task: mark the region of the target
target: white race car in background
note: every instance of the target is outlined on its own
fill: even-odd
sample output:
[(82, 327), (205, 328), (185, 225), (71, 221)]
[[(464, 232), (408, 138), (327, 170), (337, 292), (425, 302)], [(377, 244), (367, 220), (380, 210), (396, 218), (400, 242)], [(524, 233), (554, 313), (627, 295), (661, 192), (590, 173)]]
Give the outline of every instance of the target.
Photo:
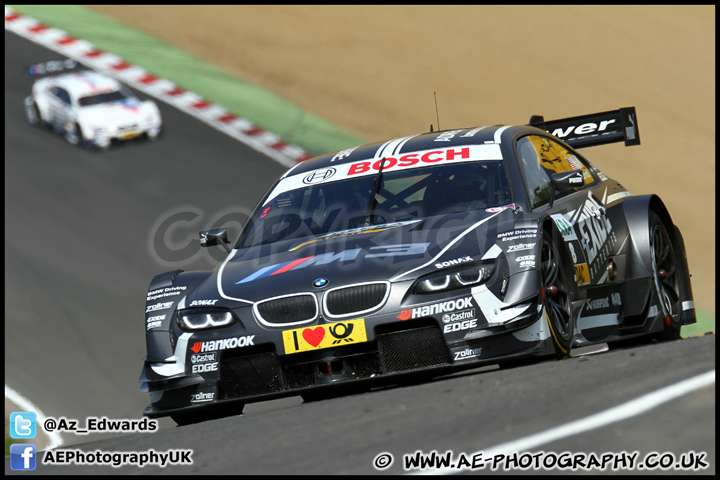
[(106, 149), (110, 146), (113, 140), (121, 141), (143, 136), (153, 140), (159, 136), (162, 130), (162, 121), (158, 107), (152, 100), (140, 101), (123, 85), (114, 79), (93, 71), (77, 71), (57, 73), (76, 68), (77, 64), (71, 60), (40, 63), (32, 66), (27, 71), (32, 75), (52, 74), (36, 81), (33, 85), (31, 95), (24, 100), (27, 118), (30, 124), (42, 124), (62, 133), (69, 143)]

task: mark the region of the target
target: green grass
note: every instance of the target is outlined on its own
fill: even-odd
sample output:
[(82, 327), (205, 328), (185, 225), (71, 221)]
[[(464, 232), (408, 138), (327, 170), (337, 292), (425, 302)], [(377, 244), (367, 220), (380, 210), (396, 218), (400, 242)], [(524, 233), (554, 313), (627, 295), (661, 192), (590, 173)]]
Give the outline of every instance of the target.
[(691, 325), (683, 326), (681, 329), (681, 337), (686, 338), (703, 335), (709, 332), (715, 332), (715, 318), (700, 311), (696, 310), (696, 315), (697, 323)]

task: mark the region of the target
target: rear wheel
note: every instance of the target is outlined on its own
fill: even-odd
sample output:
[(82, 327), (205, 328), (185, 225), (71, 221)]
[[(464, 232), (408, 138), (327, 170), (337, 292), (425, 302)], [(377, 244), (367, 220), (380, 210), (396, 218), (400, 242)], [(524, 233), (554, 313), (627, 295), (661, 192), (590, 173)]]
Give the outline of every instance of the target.
[(659, 308), (663, 316), (663, 329), (659, 332), (615, 341), (608, 344), (610, 349), (628, 348), (650, 344), (659, 341), (674, 340), (680, 338), (681, 319), (679, 287), (677, 276), (678, 272), (675, 254), (665, 226), (660, 217), (655, 212), (650, 211), (648, 219), (649, 229), (649, 249), (653, 280), (653, 289), (660, 304)]
[(650, 250), (654, 286), (664, 319), (663, 324), (663, 330), (657, 337), (661, 340), (674, 340), (680, 338), (681, 320), (680, 296), (678, 278), (677, 260), (666, 227), (660, 218), (655, 212), (651, 211), (649, 216)]
[(36, 103), (33, 100), (32, 103), (25, 105), (26, 111), (26, 117), (29, 124), (33, 125), (37, 125), (41, 123), (41, 119), (40, 115), (39, 110)]
[(82, 132), (80, 126), (75, 122), (71, 127), (67, 128), (64, 134), (64, 136), (67, 142), (73, 145), (77, 145), (81, 143), (82, 139)]
[(562, 261), (559, 250), (550, 232), (544, 231), (542, 243), (540, 271), (541, 275), (541, 292), (544, 309), (550, 330), (555, 351), (555, 355), (559, 360), (569, 356), (572, 343), (573, 329), (572, 321), (570, 292), (568, 288), (569, 282), (568, 274)]

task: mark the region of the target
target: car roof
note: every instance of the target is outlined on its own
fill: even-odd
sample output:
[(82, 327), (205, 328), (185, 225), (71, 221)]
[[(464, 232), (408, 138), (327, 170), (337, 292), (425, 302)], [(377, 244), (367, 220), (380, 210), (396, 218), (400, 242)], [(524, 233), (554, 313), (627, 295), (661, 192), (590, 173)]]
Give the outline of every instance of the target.
[(116, 80), (96, 72), (92, 71), (80, 71), (78, 72), (67, 73), (47, 78), (50, 84), (58, 86), (68, 91), (75, 98), (107, 92), (120, 90), (121, 84)]
[(503, 141), (507, 141), (521, 133), (532, 133), (549, 136), (547, 132), (527, 125), (491, 125), (493, 126), (471, 127), (433, 132), (428, 132), (349, 148), (341, 151), (319, 156), (301, 163), (286, 172), (285, 176), (299, 174), (322, 168), (327, 168), (363, 160), (378, 160), (384, 157), (393, 157), (397, 158), (409, 153), (436, 150), (473, 145), (487, 145), (491, 144), (500, 145)]

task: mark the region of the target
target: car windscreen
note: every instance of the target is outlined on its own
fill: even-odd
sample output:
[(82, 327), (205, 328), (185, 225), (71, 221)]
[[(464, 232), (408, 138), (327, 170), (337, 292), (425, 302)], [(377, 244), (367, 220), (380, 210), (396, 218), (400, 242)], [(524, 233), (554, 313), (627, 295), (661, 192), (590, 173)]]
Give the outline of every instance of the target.
[(371, 197), (377, 174), (320, 183), (282, 192), (270, 192), (269, 199), (256, 213), (243, 237), (242, 246), (247, 247), (280, 241), (321, 235), (371, 225), (410, 220), (423, 217), (504, 206), (512, 203), (508, 179), (502, 160), (485, 160), (473, 162), (468, 162), (395, 171), (383, 173), (375, 204), (371, 206)]
[(123, 92), (118, 90), (118, 91), (107, 92), (95, 95), (87, 96), (79, 98), (78, 102), (80, 106), (87, 107), (85, 106), (90, 106), (121, 101), (129, 97)]

